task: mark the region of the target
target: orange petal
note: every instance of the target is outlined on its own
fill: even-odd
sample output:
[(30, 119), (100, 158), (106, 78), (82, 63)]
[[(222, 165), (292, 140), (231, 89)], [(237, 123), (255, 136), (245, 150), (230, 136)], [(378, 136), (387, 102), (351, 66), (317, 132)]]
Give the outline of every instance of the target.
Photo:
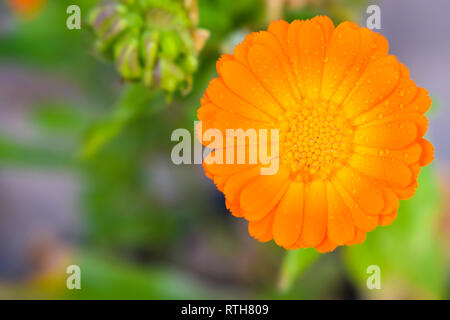
[(224, 175), (229, 176), (243, 171), (244, 170), (248, 169), (253, 167), (255, 165), (247, 164), (227, 164), (225, 163), (221, 164), (215, 163), (211, 163), (210, 159), (215, 155), (216, 151), (212, 151), (204, 160), (203, 165), (205, 171), (214, 176), (215, 175)]
[(423, 113), (427, 112), (432, 102), (427, 90), (422, 88), (418, 88), (417, 93), (415, 97), (412, 102), (407, 105), (404, 110), (404, 112), (416, 112)]
[(275, 215), (275, 212), (272, 212), (268, 214), (262, 219), (257, 221), (250, 221), (248, 227), (249, 234), (258, 240), (262, 242), (266, 242), (272, 240), (272, 233), (273, 223)]
[(356, 227), (365, 231), (370, 231), (374, 229), (378, 224), (378, 215), (370, 215), (366, 212), (363, 211), (359, 205), (344, 188), (341, 184), (337, 179), (332, 179), (333, 186), (334, 186), (349, 209)]
[(322, 243), (315, 247), (316, 250), (321, 253), (325, 253), (333, 251), (337, 246), (337, 244), (327, 237), (326, 236), (324, 240)]
[(302, 229), (303, 219), (304, 183), (291, 182), (289, 188), (277, 208), (273, 228), (273, 237), (275, 242), (279, 245), (285, 247), (291, 247), (298, 239)]
[(356, 129), (354, 135), (354, 143), (365, 146), (386, 149), (400, 149), (405, 147), (411, 143), (417, 138), (418, 132), (417, 126), (413, 123), (409, 121), (394, 121), (396, 122), (385, 123)]
[(234, 58), (233, 55), (227, 54), (223, 54), (218, 60), (216, 63), (216, 69), (219, 76), (221, 76), (221, 72), (223, 63), (227, 61), (231, 61), (235, 59)]
[(306, 194), (304, 210), (304, 215), (303, 230), (301, 236), (301, 240), (304, 245), (314, 247), (320, 244), (324, 239), (327, 227), (327, 204), (325, 182), (321, 180), (313, 180), (306, 189)]
[(390, 114), (403, 111), (408, 104), (413, 100), (417, 93), (417, 88), (414, 82), (409, 77), (409, 70), (404, 65), (400, 63), (400, 80), (394, 91), (387, 96), (384, 100), (366, 112), (353, 119), (353, 125), (359, 125), (378, 120)]
[(389, 215), (380, 215), (379, 218), (379, 225), (384, 226), (390, 225), (396, 218), (398, 213), (396, 209), (394, 212), (393, 212)]
[(240, 63), (248, 68), (249, 67), (248, 60), (248, 51), (250, 47), (252, 44), (252, 40), (254, 36), (254, 32), (246, 35), (243, 41), (234, 48), (234, 59)]
[(241, 207), (245, 215), (245, 218), (250, 221), (260, 220), (268, 213), (275, 208), (286, 192), (289, 186), (289, 172), (281, 167), (277, 174), (273, 175), (266, 175), (260, 176), (250, 182), (242, 191), (240, 198)]
[(400, 76), (400, 67), (397, 59), (393, 56), (387, 56), (378, 59), (368, 65), (367, 69), (362, 75), (355, 87), (350, 93), (343, 103), (343, 111), (350, 119), (362, 113), (367, 111), (377, 104), (384, 100), (398, 84)]
[(320, 16), (317, 16), (310, 20), (317, 22), (318, 23), (319, 23), (324, 33), (326, 46), (328, 46), (335, 28), (334, 22), (327, 16), (323, 15), (318, 15)]
[(227, 61), (223, 63), (221, 74), (222, 72), (222, 77), (227, 87), (231, 89), (233, 92), (244, 100), (274, 117), (278, 117), (282, 115), (282, 109), (278, 103), (274, 99), (251, 72), (251, 71), (236, 61)]
[(345, 244), (349, 245), (353, 245), (358, 243), (361, 244), (362, 244), (366, 237), (366, 232), (360, 229), (356, 228), (356, 230), (355, 235), (353, 239), (347, 243)]
[(249, 63), (252, 71), (259, 79), (263, 85), (277, 100), (284, 109), (293, 108), (298, 104), (292, 91), (288, 79), (288, 75), (284, 72), (284, 68), (280, 63), (278, 58), (266, 47), (259, 45), (253, 45), (249, 51)]
[(359, 126), (359, 128), (363, 128), (371, 126), (386, 125), (390, 123), (399, 123), (403, 121), (408, 121), (414, 123), (417, 127), (417, 136), (421, 137), (424, 136), (428, 128), (428, 120), (423, 114), (417, 113), (409, 113), (403, 112), (401, 113), (396, 113), (382, 118), (364, 125)]
[(415, 142), (414, 143), (403, 149), (397, 150), (390, 150), (389, 155), (398, 160), (408, 165), (410, 165), (418, 162), (421, 157), (422, 151), (422, 149), (419, 143)]
[(371, 178), (393, 187), (402, 188), (410, 185), (413, 177), (410, 169), (403, 163), (393, 158), (387, 157), (361, 155), (359, 154), (353, 154), (349, 160), (349, 164), (356, 170)]
[(317, 17), (313, 19), (305, 21), (300, 29), (298, 42), (299, 42), (298, 53), (299, 51), (300, 67), (299, 72), (303, 80), (303, 85), (302, 92), (304, 92), (306, 97), (313, 99), (317, 99), (320, 94), (322, 81), (323, 63), (328, 42), (326, 38), (330, 35), (326, 35), (322, 26), (319, 22)]
[(237, 174), (232, 175), (227, 181), (225, 185), (224, 192), (226, 198), (230, 203), (234, 203), (239, 201), (241, 192), (244, 187), (251, 181), (255, 179), (260, 176), (261, 170), (261, 166), (255, 166), (247, 170), (242, 171)]
[(305, 95), (305, 89), (303, 75), (301, 71), (301, 61), (299, 53), (300, 46), (299, 44), (300, 32), (305, 22), (299, 20), (295, 20), (289, 25), (287, 37), (288, 51), (295, 77), (297, 81), (297, 85), (303, 98)]
[(260, 107), (255, 106), (250, 104), (234, 93), (224, 84), (223, 80), (217, 78), (210, 81), (209, 85), (206, 92), (208, 96), (215, 105), (223, 110), (231, 112), (236, 113), (248, 119), (263, 122), (270, 122), (274, 119), (267, 112)]
[(421, 139), (420, 138), (419, 143), (422, 149), (422, 153), (420, 158), (419, 163), (421, 166), (425, 166), (431, 163), (434, 158), (434, 149), (433, 145), (427, 140), (425, 139)]
[(336, 177), (344, 188), (351, 196), (355, 202), (360, 206), (362, 210), (370, 214), (379, 214), (384, 206), (384, 200), (380, 188), (358, 172), (347, 167), (343, 167), (336, 173)]
[(360, 36), (359, 27), (355, 24), (350, 22), (346, 22), (340, 24), (332, 34), (329, 47), (326, 53), (323, 75), (323, 81), (321, 89), (322, 99), (329, 100), (342, 82), (347, 73), (348, 69), (353, 65), (358, 54), (358, 50), (360, 46)]
[[(287, 81), (289, 82), (289, 86), (296, 100), (301, 100), (301, 96), (293, 70), (289, 59), (287, 50), (280, 43), (280, 42), (272, 33), (263, 31), (255, 34), (253, 42), (255, 45), (258, 44), (266, 48), (272, 52), (278, 61), (281, 66)], [(287, 46), (287, 42), (285, 45)]]
[[(230, 129), (238, 130), (241, 129), (246, 133), (251, 133), (246, 130), (250, 129), (258, 135), (259, 133), (259, 129), (270, 129), (271, 125), (265, 122), (259, 122), (255, 120), (251, 120), (234, 113), (227, 112), (222, 110), (217, 112), (213, 121), (213, 128), (219, 130), (224, 138), (227, 136), (227, 130)], [(238, 131), (233, 131), (236, 133)]]
[(365, 71), (370, 62), (376, 61), (378, 59), (387, 55), (388, 49), (388, 45), (386, 39), (382, 36), (366, 28), (359, 28), (360, 38), (360, 44), (358, 54), (353, 64), (347, 69), (345, 78), (341, 82), (338, 88), (331, 98), (331, 100), (334, 104), (339, 105), (345, 100), (348, 95), (355, 87), (361, 76)]
[(394, 189), (394, 191), (401, 200), (405, 200), (410, 198), (413, 197), (418, 186), (417, 181), (414, 181), (409, 187), (401, 189), (399, 188)]
[(327, 183), (326, 189), (327, 191), (328, 213), (328, 236), (335, 244), (341, 245), (353, 239), (355, 231), (354, 223), (350, 212), (347, 206), (343, 201), (340, 196), (331, 183)]
[(244, 214), (240, 208), (239, 204), (237, 203), (231, 203), (226, 200), (225, 202), (227, 209), (231, 212), (233, 216), (243, 218), (244, 216)]
[(206, 104), (202, 104), (202, 106), (198, 109), (197, 114), (199, 120), (201, 120), (214, 119), (216, 114), (221, 110), (221, 109), (216, 106), (212, 103), (208, 103)]
[(355, 153), (362, 155), (369, 156), (381, 157), (388, 156), (400, 161), (407, 165), (410, 165), (418, 162), (420, 158), (421, 152), (422, 154), (422, 149), (419, 143), (415, 142), (404, 148), (395, 150), (374, 148), (359, 145), (355, 145), (353, 149)]
[(387, 215), (393, 212), (393, 211), (397, 211), (399, 206), (399, 200), (397, 196), (393, 190), (389, 188), (382, 188), (382, 191), (385, 202), (385, 206), (382, 212), (380, 213), (383, 215)]
[(287, 37), (289, 27), (289, 23), (283, 20), (280, 20), (276, 21), (272, 21), (268, 27), (268, 32), (274, 35), (278, 40), (285, 51), (286, 52), (288, 52)]

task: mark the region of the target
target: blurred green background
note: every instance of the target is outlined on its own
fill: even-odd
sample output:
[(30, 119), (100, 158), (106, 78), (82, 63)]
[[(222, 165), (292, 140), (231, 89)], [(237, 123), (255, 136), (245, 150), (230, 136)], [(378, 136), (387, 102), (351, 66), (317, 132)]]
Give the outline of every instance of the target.
[[(124, 84), (113, 65), (98, 56), (94, 49), (95, 36), (85, 22), (89, 11), (97, 0), (46, 0), (38, 12), (28, 16), (13, 10), (4, 1), (0, 2), (0, 299), (52, 299), (216, 299), (221, 298), (268, 299), (447, 299), (450, 295), (450, 215), (446, 198), (450, 191), (450, 153), (448, 141), (450, 114), (445, 109), (449, 96), (442, 84), (449, 74), (449, 44), (442, 43), (441, 26), (437, 15), (450, 11), (449, 1), (434, 1), (435, 7), (428, 6), (426, 0), (386, 2), (308, 0), (199, 0), (199, 27), (209, 30), (210, 36), (199, 56), (199, 67), (193, 78), (193, 87), (189, 94), (176, 93), (169, 103), (162, 91), (148, 89), (139, 84)], [(225, 208), (223, 196), (204, 175), (200, 165), (176, 166), (170, 161), (170, 152), (175, 143), (170, 141), (171, 132), (177, 128), (187, 128), (192, 132), (201, 97), (210, 79), (216, 75), (215, 63), (220, 54), (228, 52), (250, 32), (266, 28), (271, 20), (283, 18), (289, 21), (327, 13), (335, 23), (348, 19), (364, 25), (367, 5), (377, 3), (382, 9), (382, 33), (387, 36), (393, 53), (411, 69), (412, 78), (429, 90), (434, 101), (429, 138), (437, 148), (436, 161), (421, 171), (417, 195), (409, 201), (402, 201), (397, 220), (391, 226), (378, 228), (369, 234), (362, 245), (340, 248), (329, 254), (319, 255), (313, 250), (286, 251), (271, 243), (258, 243), (248, 235), (246, 221), (232, 217)], [(74, 2), (81, 7), (83, 22), (81, 30), (68, 30), (66, 8)], [(66, 285), (66, 267), (72, 264), (81, 266), (81, 290), (67, 290)], [(366, 285), (369, 265), (378, 265), (381, 269), (381, 290), (369, 290)]]

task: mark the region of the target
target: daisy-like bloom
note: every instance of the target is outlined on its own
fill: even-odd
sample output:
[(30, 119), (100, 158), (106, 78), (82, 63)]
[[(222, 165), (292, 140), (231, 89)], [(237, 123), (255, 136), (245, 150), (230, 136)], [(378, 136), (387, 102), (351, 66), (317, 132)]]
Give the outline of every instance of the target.
[[(318, 16), (311, 20), (291, 22), (277, 21), (270, 24), (268, 30), (250, 34), (235, 49), (233, 55), (223, 55), (217, 62), (218, 77), (211, 81), (202, 100), (198, 114), (203, 130), (214, 128), (225, 133), (225, 129), (272, 128), (279, 129), (279, 171), (273, 175), (261, 175), (261, 164), (211, 164), (205, 159), (204, 168), (207, 175), (225, 195), (227, 206), (234, 216), (242, 217), (249, 221), (249, 234), (261, 241), (274, 240), (279, 246), (289, 249), (313, 247), (320, 252), (332, 251), (338, 246), (362, 243), (367, 233), (379, 225), (390, 225), (396, 217), (400, 200), (412, 197), (417, 187), (417, 177), (422, 167), (430, 163), (433, 158), (433, 147), (424, 137), (428, 122), (424, 115), (431, 103), (427, 91), (416, 86), (410, 78), (408, 69), (393, 56), (388, 54), (388, 44), (384, 36), (350, 22), (342, 23), (336, 27), (328, 17)], [(221, 150), (216, 149), (208, 157), (212, 157)]]

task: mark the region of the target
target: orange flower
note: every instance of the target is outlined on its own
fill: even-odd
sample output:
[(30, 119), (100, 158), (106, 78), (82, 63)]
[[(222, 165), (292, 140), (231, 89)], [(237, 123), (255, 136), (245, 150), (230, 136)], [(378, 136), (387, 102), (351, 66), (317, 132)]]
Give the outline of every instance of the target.
[[(322, 252), (333, 251), (337, 246), (363, 243), (367, 232), (379, 225), (389, 225), (396, 218), (399, 200), (412, 197), (417, 187), (417, 177), (422, 167), (433, 160), (433, 146), (423, 137), (427, 130), (428, 121), (424, 115), (431, 103), (427, 91), (416, 86), (410, 78), (408, 69), (393, 56), (388, 54), (388, 43), (383, 36), (348, 21), (335, 27), (329, 17), (319, 16), (311, 20), (288, 23), (284, 21), (272, 22), (266, 31), (249, 34), (235, 49), (233, 55), (223, 55), (216, 64), (219, 77), (211, 80), (197, 114), (202, 123), (202, 129), (215, 128), (221, 131), (234, 128), (279, 128), (279, 169), (276, 175), (260, 175), (261, 164), (208, 164), (204, 161), (205, 172), (225, 195), (227, 208), (237, 217), (242, 217), (249, 221), (249, 234), (261, 241), (273, 241), (287, 249), (313, 247)], [(215, 149), (210, 157), (220, 150)]]
[(27, 17), (31, 17), (35, 15), (43, 6), (46, 0), (7, 0), (7, 2), (11, 9), (12, 10), (17, 13), (23, 16)]

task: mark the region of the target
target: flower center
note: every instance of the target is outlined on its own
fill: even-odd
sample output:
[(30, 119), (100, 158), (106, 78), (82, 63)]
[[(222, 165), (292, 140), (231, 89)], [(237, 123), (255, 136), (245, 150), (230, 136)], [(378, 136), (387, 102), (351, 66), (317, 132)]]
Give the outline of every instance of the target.
[(280, 123), (280, 156), (281, 162), (290, 167), (292, 179), (303, 181), (309, 181), (316, 178), (326, 179), (336, 168), (341, 166), (349, 153), (351, 145), (353, 130), (351, 126), (342, 114), (337, 106), (329, 102), (321, 101), (312, 101), (306, 98), (299, 109), (295, 111), (288, 111)]

